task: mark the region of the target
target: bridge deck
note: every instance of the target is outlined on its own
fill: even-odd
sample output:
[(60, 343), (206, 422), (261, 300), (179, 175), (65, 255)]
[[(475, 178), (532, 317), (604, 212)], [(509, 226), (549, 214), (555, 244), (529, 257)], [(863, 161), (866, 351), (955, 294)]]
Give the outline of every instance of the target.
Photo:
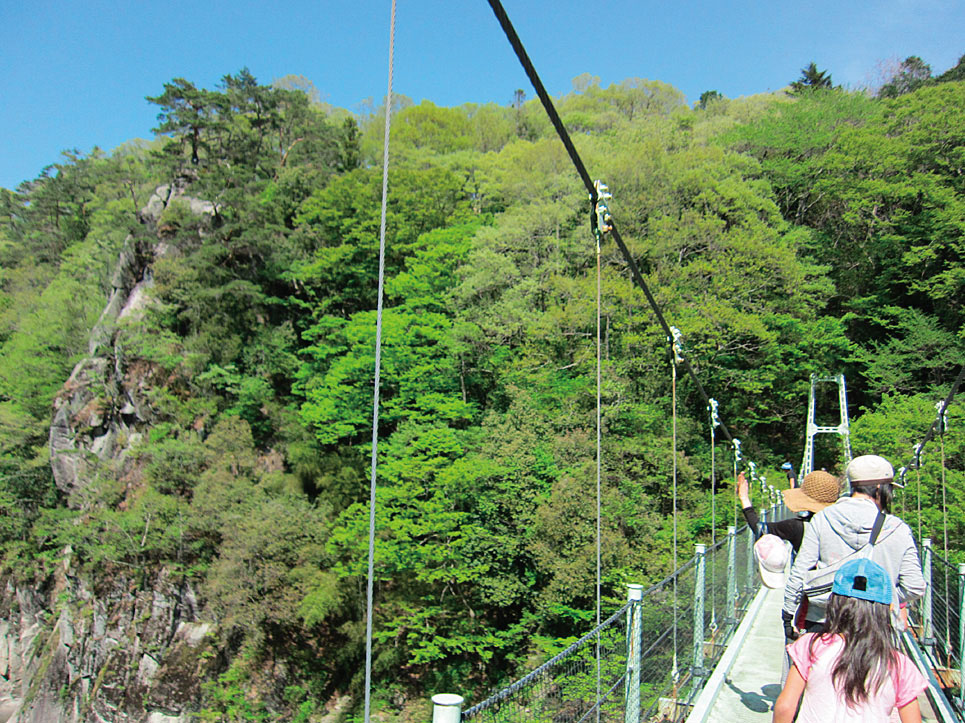
[[(709, 723), (765, 723), (771, 721), (773, 704), (781, 690), (784, 638), (780, 615), (783, 599), (783, 591), (763, 588), (763, 599), (756, 602), (756, 613), (744, 635), (737, 634), (732, 645), (740, 646), (712, 704), (705, 719)], [(919, 697), (923, 721), (938, 721), (925, 694)], [(898, 721), (897, 710), (892, 715), (892, 721)], [(725, 655), (722, 663), (726, 664), (729, 656)]]

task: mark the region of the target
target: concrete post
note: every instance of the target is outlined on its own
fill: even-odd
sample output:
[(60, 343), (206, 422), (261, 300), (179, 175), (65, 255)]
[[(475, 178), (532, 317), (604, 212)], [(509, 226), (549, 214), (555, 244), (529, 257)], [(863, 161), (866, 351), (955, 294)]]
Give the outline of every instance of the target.
[(435, 694), (431, 699), (433, 703), (433, 716), (432, 723), (460, 723), (461, 717), (461, 706), (464, 701), (464, 697), (454, 694), (444, 694)]
[(923, 574), (926, 584), (925, 594), (923, 600), (923, 641), (930, 655), (934, 656), (934, 647), (933, 604), (932, 553), (932, 541), (930, 537), (922, 540), (923, 554)]
[(736, 623), (737, 586), (736, 571), (736, 528), (733, 526), (728, 526), (727, 531), (727, 550), (728, 554), (727, 571), (726, 604), (726, 614), (724, 620), (725, 625), (730, 625), (732, 628)]
[(705, 569), (706, 561), (705, 557), (706, 549), (705, 544), (696, 544), (696, 568), (694, 616), (693, 663), (693, 690), (698, 690), (705, 675), (704, 666), (704, 624), (706, 593), (706, 573)]
[(625, 681), (625, 723), (639, 723), (640, 717), (640, 694), (642, 639), (642, 600), (643, 586), (639, 584), (628, 584), (628, 600), (630, 607), (628, 611), (627, 630), (627, 657)]

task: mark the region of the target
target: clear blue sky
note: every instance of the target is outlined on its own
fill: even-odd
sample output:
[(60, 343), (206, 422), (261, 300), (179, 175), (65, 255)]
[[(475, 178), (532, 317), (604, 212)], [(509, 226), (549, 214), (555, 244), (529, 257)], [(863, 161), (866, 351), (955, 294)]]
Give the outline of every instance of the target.
[[(290, 73), (311, 79), (327, 102), (354, 111), (365, 98), (385, 96), (390, 0), (294, 0), (284, 3), (244, 0), (169, 0), (163, 3), (126, 0), (36, 0), (30, 3), (0, 0), (0, 186), (11, 188), (57, 160), (65, 147), (87, 152), (96, 145), (108, 150), (131, 138), (150, 138), (157, 112), (143, 97), (160, 93), (164, 82), (180, 76), (207, 88), (246, 65), (263, 84)], [(798, 76), (800, 69), (813, 60), (838, 83), (856, 87), (869, 81), (879, 61), (919, 54), (937, 73), (948, 69), (965, 51), (965, 3), (960, 0), (811, 0), (807, 2), (688, 0), (661, 2), (634, 0), (504, 0), (504, 4), (550, 93), (568, 93), (573, 77), (586, 72), (599, 76), (604, 86), (631, 76), (661, 80), (682, 90), (691, 102), (712, 88), (731, 98), (779, 89)], [(534, 94), (485, 0), (397, 0), (395, 92), (445, 105), (494, 101), (506, 105), (517, 87)]]

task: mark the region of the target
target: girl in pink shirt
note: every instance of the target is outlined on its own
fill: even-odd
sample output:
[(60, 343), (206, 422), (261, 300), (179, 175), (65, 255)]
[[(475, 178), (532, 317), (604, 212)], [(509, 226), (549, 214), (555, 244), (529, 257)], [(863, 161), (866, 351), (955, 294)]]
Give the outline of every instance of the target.
[(893, 709), (897, 707), (901, 723), (922, 723), (917, 697), (927, 686), (925, 679), (907, 656), (899, 652), (890, 613), (894, 585), (884, 568), (867, 558), (846, 562), (836, 573), (827, 610), (827, 625), (825, 633), (807, 633), (787, 647), (792, 663), (786, 683), (774, 706), (773, 723), (791, 723), (800, 702), (797, 723), (886, 723)]

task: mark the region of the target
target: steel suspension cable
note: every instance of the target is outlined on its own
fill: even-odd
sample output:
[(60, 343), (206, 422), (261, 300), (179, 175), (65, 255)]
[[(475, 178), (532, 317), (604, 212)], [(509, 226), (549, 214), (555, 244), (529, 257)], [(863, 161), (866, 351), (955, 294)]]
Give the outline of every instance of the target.
[(963, 365), (945, 398), (938, 404), (938, 413), (921, 441), (915, 446), (911, 462), (899, 469), (899, 477), (903, 479), (907, 469), (916, 469), (916, 486), (918, 529), (918, 540), (920, 545), (922, 538), (921, 495), (921, 476), (920, 472), (921, 460), (921, 453), (924, 447), (934, 436), (936, 430), (944, 424), (945, 416), (947, 409), (965, 378), (965, 365)]
[(942, 504), (943, 516), (944, 555), (945, 559), (949, 560), (948, 539), (948, 517), (947, 512), (948, 506), (946, 492), (946, 461), (944, 439), (944, 428), (939, 434), (940, 445), (941, 467)]
[[(736, 488), (737, 483), (737, 479), (739, 472), (739, 459), (735, 454), (734, 465), (734, 483)], [(735, 529), (737, 528), (738, 514), (738, 510), (739, 504), (736, 499), (733, 504), (733, 513), (734, 525)]]
[[(937, 405), (939, 412), (938, 416), (941, 465), (942, 506), (943, 516), (943, 544), (944, 561), (949, 562), (948, 527), (948, 517), (947, 513), (948, 507), (946, 493), (946, 461), (944, 439), (946, 428), (946, 421), (941, 403)], [(948, 586), (949, 582), (949, 565), (942, 565), (945, 586), (944, 591), (945, 609), (945, 639), (946, 651), (951, 651), (950, 632), (950, 599)]]
[(371, 454), (367, 588), (364, 722), (369, 723), (371, 704), (372, 646), (374, 583), (374, 563), (377, 465), (379, 411), (381, 348), (384, 279), (385, 273), (385, 243), (387, 208), (389, 153), (389, 145), (392, 109), (392, 89), (394, 58), (394, 43), (396, 8), (396, 0), (391, 1), (388, 71), (388, 83), (385, 107), (382, 188), (376, 330)]
[[(599, 629), (601, 618), (601, 568), (601, 475), (602, 441), (601, 410), (602, 401), (601, 380), (602, 350), (601, 327), (601, 316), (602, 284), (600, 231), (595, 232), (596, 242), (597, 283), (596, 314), (597, 347), (596, 384), (596, 624)], [(601, 666), (600, 635), (596, 641), (597, 693), (596, 717), (599, 723), (601, 691)]]
[[(677, 491), (677, 398), (676, 394), (677, 370), (677, 361), (679, 357), (678, 343), (674, 343), (671, 350), (672, 384), (672, 472), (673, 506), (672, 510), (673, 524), (673, 568), (675, 572), (678, 568), (677, 552), (678, 548)], [(678, 671), (678, 576), (674, 574), (673, 583), (673, 663), (672, 675), (673, 679), (674, 697), (676, 701), (677, 695)]]
[(920, 453), (921, 448), (932, 439), (937, 429), (940, 420), (946, 412), (949, 405), (954, 398), (958, 389), (965, 379), (965, 366), (964, 364), (958, 375), (953, 383), (949, 392), (941, 403), (939, 408), (938, 415), (929, 428), (921, 442), (920, 442), (916, 451)]
[[(922, 542), (922, 524), (921, 501), (921, 475), (920, 468), (916, 466), (916, 482), (917, 504), (917, 514), (918, 542), (920, 546)], [(920, 456), (918, 458), (920, 461)]]
[[(734, 461), (733, 465), (734, 473), (734, 483), (736, 488), (737, 484), (737, 480), (739, 473), (740, 463), (742, 460), (742, 454), (739, 440), (734, 439), (732, 441), (734, 449)], [(738, 513), (739, 501), (734, 497), (733, 507), (734, 527), (737, 528)]]
[[(574, 166), (590, 196), (591, 203), (596, 205), (598, 198), (597, 190), (564, 125), (556, 109), (509, 18), (499, 0), (487, 0), (535, 90), (552, 124), (568, 153)], [(653, 295), (644, 280), (638, 266), (615, 225), (611, 222), (609, 230), (626, 262), (634, 281), (643, 292), (650, 306), (667, 337), (672, 337), (671, 329)], [(684, 356), (680, 362), (693, 381), (705, 405), (709, 404), (709, 398), (688, 360)], [(733, 439), (727, 427), (721, 421), (720, 426), (725, 436), (729, 441)]]
[(937, 417), (932, 423), (921, 441), (915, 448), (912, 459), (907, 466), (900, 468), (903, 470), (911, 468), (917, 468), (921, 452), (924, 447), (933, 437), (941, 419), (943, 419), (948, 407), (955, 396), (959, 388), (965, 379), (965, 365), (963, 365), (944, 400), (940, 403)]
[[(718, 405), (717, 400), (711, 399), (708, 408), (710, 420), (711, 470), (712, 496), (712, 535), (711, 550), (716, 550), (716, 486), (715, 429), (719, 422), (717, 409)], [(716, 631), (717, 627), (716, 614), (716, 565), (711, 565), (712, 610), (711, 629)]]
[[(712, 493), (712, 531), (711, 550), (716, 551), (716, 481), (715, 458), (715, 432), (711, 424), (711, 471)], [(712, 630), (716, 630), (716, 565), (712, 563), (711, 570), (712, 579), (711, 586), (713, 598), (712, 605), (712, 615), (711, 626)]]

